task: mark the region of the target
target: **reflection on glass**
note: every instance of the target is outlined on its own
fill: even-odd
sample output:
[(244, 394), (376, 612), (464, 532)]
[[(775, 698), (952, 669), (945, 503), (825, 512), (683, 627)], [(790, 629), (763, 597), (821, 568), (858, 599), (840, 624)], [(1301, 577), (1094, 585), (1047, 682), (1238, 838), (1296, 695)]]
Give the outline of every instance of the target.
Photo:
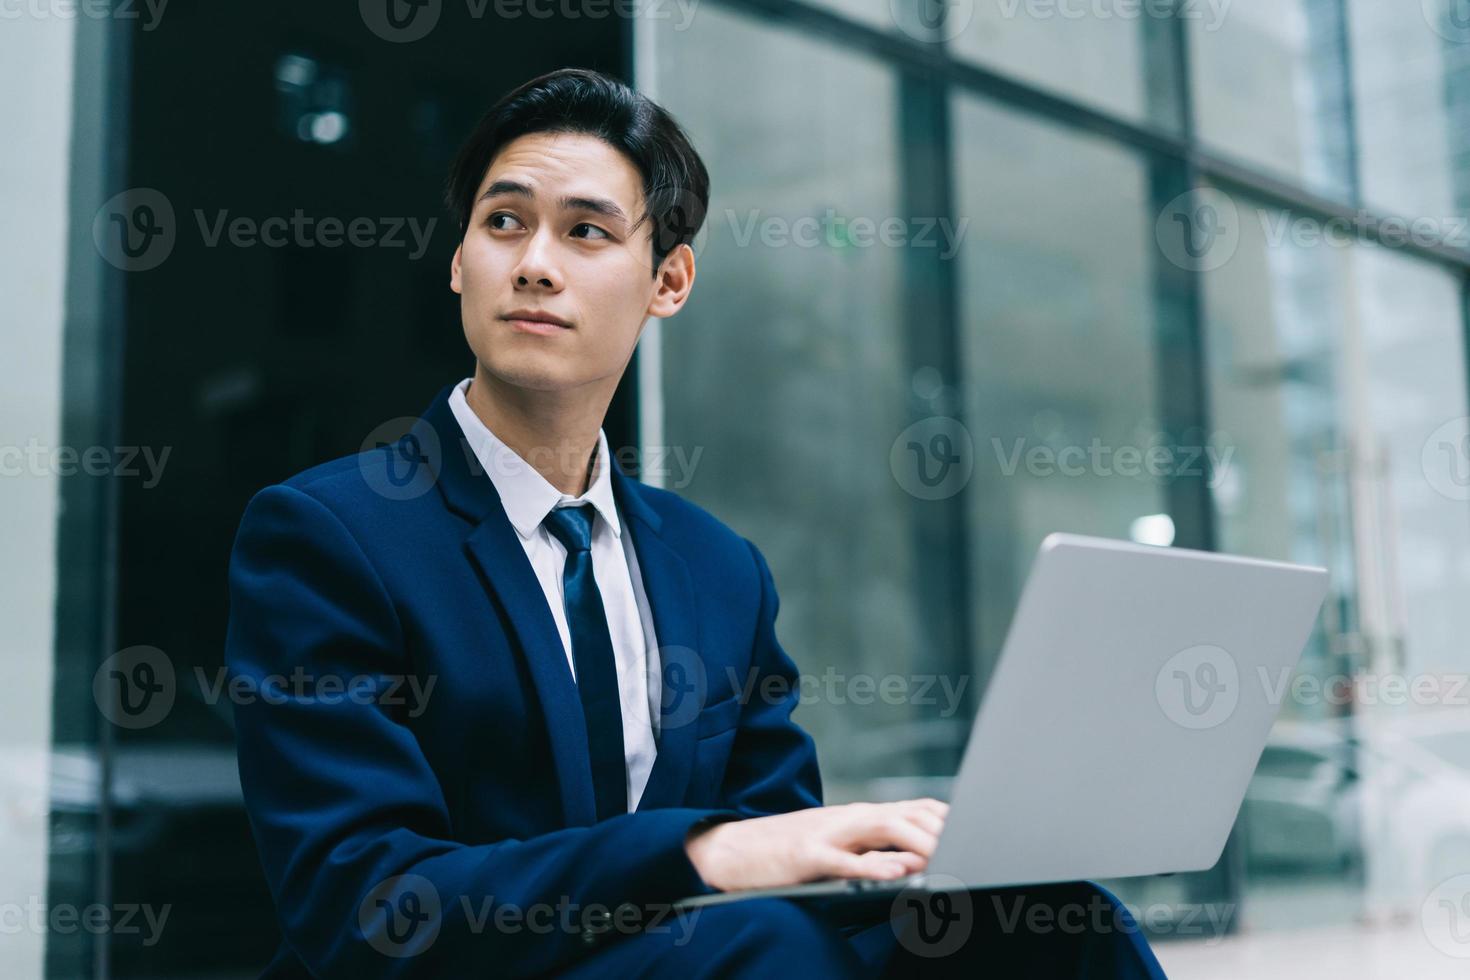
[[(1363, 199), (1371, 206), (1398, 214), (1436, 219), (1445, 224), (1452, 217), (1470, 215), (1470, 129), (1465, 124), (1465, 113), (1470, 102), (1470, 26), (1462, 0), (1425, 0), (1421, 3), (1392, 4), (1374, 0), (1349, 0), (1353, 53), (1354, 95)], [(1441, 228), (1438, 234), (1460, 249), (1470, 248), (1470, 236), (1457, 224)]]
[[(1238, 829), (1244, 832), (1251, 923), (1287, 928), (1347, 921), (1357, 903), (1362, 814), (1357, 782), (1347, 775), (1359, 764), (1348, 709), (1333, 684), (1362, 653), (1356, 626), (1357, 568), (1352, 556), (1352, 523), (1342, 334), (1354, 310), (1344, 250), (1295, 243), (1290, 235), (1273, 239), (1269, 230), (1292, 217), (1238, 201), (1240, 238), (1234, 254), (1204, 278), (1211, 421), (1233, 449), (1232, 465), (1215, 494), (1220, 548), (1231, 553), (1327, 566), (1333, 579), (1322, 617), (1297, 670), (1299, 696), (1288, 697), (1240, 814)], [(1265, 679), (1280, 685), (1290, 678)]]
[(830, 9), (834, 12), (871, 27), (886, 30), (895, 30), (898, 26), (898, 16), (903, 15), (907, 6), (925, 0), (811, 0), (813, 5)]
[(1239, 201), (1241, 238), (1233, 257), (1205, 277), (1211, 418), (1234, 448), (1234, 464), (1215, 496), (1222, 549), (1250, 555), (1327, 565), (1334, 581), (1322, 620), (1294, 678), (1274, 680), (1283, 697), (1282, 713), (1242, 809), (1252, 927), (1273, 928), (1352, 923), (1366, 916), (1389, 923), (1417, 913), (1428, 893), (1466, 849), (1458, 818), (1446, 821), (1441, 808), (1464, 796), (1470, 773), (1460, 766), (1464, 707), (1453, 704), (1453, 678), (1470, 670), (1470, 657), (1456, 640), (1470, 626), (1461, 600), (1470, 584), (1470, 527), (1464, 519), (1465, 490), (1453, 477), (1464, 458), (1439, 459), (1434, 434), (1450, 432), (1455, 453), (1464, 451), (1453, 427), (1464, 426), (1466, 392), (1457, 282), (1447, 272), (1380, 248), (1287, 237), (1272, 241), (1269, 231), (1284, 215)]
[(720, 10), (703, 8), (690, 30), (658, 36), (660, 98), (688, 129), (711, 170), (713, 188), (708, 233), (699, 252), (698, 283), (688, 307), (662, 327), (665, 442), (699, 458), (688, 486), (672, 486), (753, 540), (769, 560), (782, 601), (777, 634), (808, 680), (796, 717), (817, 739), (828, 800), (871, 795), (873, 778), (907, 775), (927, 729), (915, 721), (935, 720), (943, 705), (915, 708), (863, 686), (886, 676), (906, 678), (941, 654), (922, 644), (915, 587), (912, 515), (922, 502), (904, 492), (889, 469), (890, 447), (908, 423), (899, 248), (848, 236), (855, 220), (903, 219), (896, 180), (895, 78), (873, 62)]
[(1041, 539), (1055, 530), (1126, 539), (1136, 533), (1150, 537), (1173, 531), (1162, 489), (1167, 473), (1152, 473), (1144, 460), (1149, 447), (1162, 440), (1155, 349), (1156, 315), (1151, 283), (1145, 166), (1132, 153), (964, 96), (954, 101), (959, 214), (971, 220), (960, 269), (966, 413), (976, 446), (975, 476), (970, 495), (974, 569), (982, 588), (975, 604), (975, 633), (982, 654), (993, 657), (1003, 640), (1022, 584)]
[[(972, 219), (960, 273), (967, 419), (975, 437), (976, 463), (968, 514), (975, 598), (970, 610), (978, 671), (999, 653), (1037, 548), (1049, 532), (1066, 531), (1166, 546), (1176, 533), (1167, 498), (1168, 481), (1203, 463), (1148, 453), (1168, 446), (1169, 421), (1162, 418), (1160, 334), (1174, 304), (1155, 290), (1156, 262), (1147, 166), (1137, 154), (974, 99), (954, 100), (959, 214)], [(1222, 902), (1230, 883), (1218, 874), (1109, 881), (1107, 886), (1133, 904), (1177, 908), (1188, 902)], [(1211, 449), (1211, 440), (1199, 438), (1198, 452)]]
[(1341, 0), (1235, 0), (1215, 25), (1199, 17), (1188, 21), (1196, 127), (1201, 139), (1219, 152), (1309, 186), (1318, 193), (1346, 200), (1351, 198), (1353, 180)]
[[(949, 18), (946, 28), (951, 54), (1049, 91), (1135, 121), (1144, 121), (1150, 114), (1145, 80), (1146, 40), (1160, 24), (1146, 15), (1144, 9), (1158, 4), (1069, 3), (1032, 0), (976, 0), (972, 3), (948, 4)], [(1155, 119), (1166, 125), (1171, 120)]]

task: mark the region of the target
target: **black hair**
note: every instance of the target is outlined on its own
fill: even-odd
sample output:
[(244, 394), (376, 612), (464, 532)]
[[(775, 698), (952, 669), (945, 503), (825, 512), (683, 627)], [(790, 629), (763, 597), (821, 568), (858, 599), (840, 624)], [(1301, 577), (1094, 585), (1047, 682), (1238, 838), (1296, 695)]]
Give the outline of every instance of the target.
[(566, 67), (534, 78), (509, 91), (488, 111), (455, 156), (446, 185), (446, 202), (464, 236), (475, 204), (475, 192), (496, 155), (515, 138), (541, 132), (583, 133), (599, 138), (621, 152), (638, 168), (643, 180), (644, 211), (637, 219), (634, 230), (650, 219), (654, 276), (662, 260), (680, 244), (691, 243), (703, 223), (708, 205), (709, 179), (706, 167), (684, 131), (667, 111), (623, 82), (597, 71)]

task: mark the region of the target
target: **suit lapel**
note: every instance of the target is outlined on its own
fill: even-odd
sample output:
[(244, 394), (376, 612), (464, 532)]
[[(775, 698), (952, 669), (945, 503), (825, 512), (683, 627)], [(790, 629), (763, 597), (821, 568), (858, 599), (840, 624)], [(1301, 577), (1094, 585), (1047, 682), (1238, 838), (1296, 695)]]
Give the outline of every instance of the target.
[[(419, 434), (419, 444), (435, 472), (437, 485), (448, 507), (475, 525), (464, 541), (466, 552), (482, 574), (487, 588), (503, 609), (516, 636), (510, 647), (520, 653), (528, 667), (544, 716), (567, 826), (587, 826), (597, 821), (584, 715), (553, 617), (515, 528), (510, 523), (493, 483), (478, 462), (447, 402), (451, 387), (446, 387), (429, 407), (415, 427)], [(432, 433), (418, 428), (425, 425)]]

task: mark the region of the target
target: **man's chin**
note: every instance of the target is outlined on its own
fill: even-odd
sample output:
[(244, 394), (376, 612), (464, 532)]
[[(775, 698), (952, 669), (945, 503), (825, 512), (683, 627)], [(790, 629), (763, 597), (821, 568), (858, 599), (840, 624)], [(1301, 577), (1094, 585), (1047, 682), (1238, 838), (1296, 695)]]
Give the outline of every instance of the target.
[(585, 382), (578, 378), (567, 375), (564, 364), (544, 363), (529, 363), (530, 359), (525, 363), (481, 365), (480, 374), (488, 375), (494, 386), (549, 393), (571, 390), (582, 386)]

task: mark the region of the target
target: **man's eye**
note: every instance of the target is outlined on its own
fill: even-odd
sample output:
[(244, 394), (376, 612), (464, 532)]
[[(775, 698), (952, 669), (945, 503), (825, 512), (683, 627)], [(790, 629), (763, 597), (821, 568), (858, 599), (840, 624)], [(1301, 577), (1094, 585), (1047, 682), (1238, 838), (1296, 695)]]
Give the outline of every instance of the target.
[(610, 238), (609, 234), (605, 231), (597, 226), (586, 223), (580, 223), (573, 228), (574, 235), (580, 229), (586, 229), (595, 234), (591, 237)]
[(509, 226), (497, 222), (502, 218), (517, 225), (521, 224), (514, 216), (507, 212), (494, 212), (488, 219), (489, 226), (496, 230), (507, 230)]

